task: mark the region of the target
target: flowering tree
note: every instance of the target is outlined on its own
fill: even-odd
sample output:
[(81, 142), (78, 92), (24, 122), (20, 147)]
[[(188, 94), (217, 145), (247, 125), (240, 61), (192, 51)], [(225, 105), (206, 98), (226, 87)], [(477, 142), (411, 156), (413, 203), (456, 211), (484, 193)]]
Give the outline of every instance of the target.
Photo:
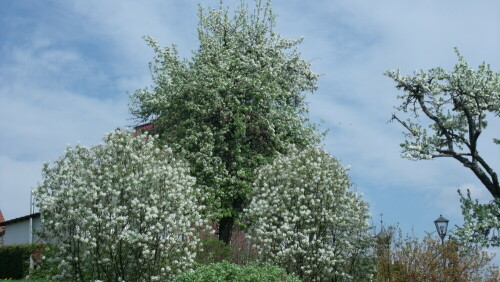
[(278, 265), (308, 281), (335, 281), (344, 279), (365, 280), (370, 278), (373, 273), (373, 261), (371, 249), (373, 242), (373, 237), (370, 233), (368, 206), (359, 195), (350, 190), (351, 185), (346, 170), (337, 160), (321, 149), (311, 146), (303, 150), (291, 147), (290, 154), (277, 157), (272, 164), (264, 166), (258, 170), (252, 193), (252, 200), (246, 212), (252, 223), (251, 237), (260, 255), (261, 259)]
[(200, 209), (193, 186), (196, 181), (190, 175), (188, 166), (174, 157), (170, 148), (166, 147), (160, 148), (155, 145), (156, 137), (143, 135), (134, 137), (132, 132), (124, 131), (116, 131), (104, 137), (104, 144), (88, 148), (81, 146), (69, 147), (64, 155), (52, 164), (45, 164), (43, 168), (44, 182), (35, 190), (36, 200), (41, 212), (43, 225), (42, 236), (57, 245), (55, 258), (60, 274), (56, 279), (70, 281), (88, 281), (99, 280), (114, 281), (169, 280), (175, 275), (189, 268), (194, 258), (198, 241), (196, 227), (201, 224)]
[[(456, 51), (459, 61), (452, 72), (447, 72), (441, 68), (434, 68), (427, 72), (421, 71), (416, 73), (412, 76), (403, 76), (397, 71), (389, 71), (384, 74), (395, 80), (398, 88), (405, 93), (398, 97), (403, 101), (397, 109), (405, 113), (409, 112), (414, 116), (404, 120), (393, 114), (392, 119), (401, 124), (406, 130), (405, 135), (407, 139), (401, 144), (403, 157), (415, 160), (439, 158), (444, 157), (453, 158), (472, 171), (494, 198), (493, 204), (481, 208), (477, 202), (473, 202), (470, 198), (462, 198), (464, 215), (466, 220), (478, 221), (476, 223), (465, 221), (469, 229), (478, 225), (480, 219), (484, 219), (489, 216), (482, 211), (488, 209), (495, 209), (489, 214), (498, 214), (497, 218), (490, 218), (489, 222), (496, 221), (495, 228), (499, 227), (500, 208), (497, 203), (500, 199), (500, 188), (498, 176), (494, 169), (478, 151), (478, 139), (487, 126), (487, 118), (498, 118), (500, 114), (500, 73), (494, 73), (487, 64), (483, 63), (476, 72), (470, 68), (462, 56)], [(419, 119), (420, 115), (428, 118), (429, 124), (427, 132)], [(475, 231), (467, 233), (479, 234), (484, 237), (484, 232)], [(499, 139), (493, 139), (494, 143), (499, 143)]]
[(202, 189), (212, 218), (219, 222), (219, 239), (229, 243), (235, 220), (241, 212), (247, 201), (256, 168), (270, 161), (279, 152), (284, 152), (288, 144), (306, 145), (319, 141), (313, 126), (307, 124), (307, 107), (304, 101), (304, 91), (315, 91), (318, 74), (311, 72), (309, 63), (301, 59), (297, 47), (302, 40), (286, 40), (274, 32), (275, 17), (270, 8), (270, 0), (265, 4), (258, 0), (255, 10), (251, 13), (243, 2), (232, 17), (225, 8), (203, 10), (200, 6), (198, 36), (200, 43), (191, 60), (180, 59), (175, 48), (162, 48), (151, 38), (146, 39), (156, 52), (156, 56), (151, 66), (154, 84), (152, 88), (139, 90), (131, 95), (131, 112), (141, 121), (152, 121), (161, 139), (188, 160), (198, 184)]

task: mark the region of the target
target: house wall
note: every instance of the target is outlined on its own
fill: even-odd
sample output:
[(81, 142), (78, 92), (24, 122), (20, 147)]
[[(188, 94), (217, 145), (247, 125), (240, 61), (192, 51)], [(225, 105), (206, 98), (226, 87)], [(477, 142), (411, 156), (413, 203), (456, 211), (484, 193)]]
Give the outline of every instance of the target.
[[(4, 245), (23, 244), (29, 244), (29, 230), (30, 220), (26, 219), (21, 221), (9, 224), (5, 226), (5, 233), (3, 237)], [(40, 217), (34, 217), (33, 220), (33, 243), (40, 241), (36, 234), (36, 230), (39, 230), (41, 224)]]

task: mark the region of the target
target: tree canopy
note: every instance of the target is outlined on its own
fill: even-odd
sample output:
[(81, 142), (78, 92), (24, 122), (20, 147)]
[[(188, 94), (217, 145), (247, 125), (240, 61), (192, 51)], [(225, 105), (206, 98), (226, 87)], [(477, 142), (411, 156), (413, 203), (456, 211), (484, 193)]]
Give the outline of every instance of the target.
[(141, 121), (152, 121), (161, 140), (170, 146), (190, 163), (192, 175), (196, 177), (198, 186), (204, 191), (205, 200), (210, 216), (219, 222), (219, 239), (229, 242), (233, 225), (248, 200), (247, 196), (254, 178), (254, 171), (258, 166), (270, 162), (278, 152), (285, 152), (289, 143), (303, 146), (318, 142), (319, 138), (314, 126), (308, 123), (305, 93), (315, 91), (318, 75), (311, 71), (309, 63), (301, 58), (297, 48), (301, 40), (288, 40), (275, 33), (275, 16), (270, 9), (270, 2), (257, 1), (255, 9), (250, 12), (247, 5), (242, 3), (231, 16), (228, 8), (208, 9), (199, 8), (199, 25), (198, 30), (199, 48), (193, 51), (193, 57), (189, 59), (180, 59), (175, 46), (163, 48), (152, 38), (146, 37), (147, 43), (154, 48), (156, 55), (150, 66), (154, 83), (152, 87), (139, 90), (131, 95), (131, 113)]

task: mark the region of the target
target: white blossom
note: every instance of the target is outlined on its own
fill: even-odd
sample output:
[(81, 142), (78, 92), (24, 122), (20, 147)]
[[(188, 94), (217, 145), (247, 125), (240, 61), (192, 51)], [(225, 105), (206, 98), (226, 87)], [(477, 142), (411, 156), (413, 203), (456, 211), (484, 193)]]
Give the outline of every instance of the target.
[(201, 223), (200, 208), (197, 204), (197, 192), (194, 188), (195, 179), (189, 175), (189, 168), (183, 161), (176, 159), (168, 147), (156, 148), (157, 137), (146, 135), (134, 136), (133, 132), (117, 131), (105, 136), (103, 145), (88, 148), (81, 146), (69, 147), (64, 155), (52, 164), (45, 164), (43, 168), (44, 181), (35, 191), (36, 200), (42, 216), (43, 229), (41, 235), (57, 245), (57, 257), (60, 274), (54, 278), (58, 280), (104, 280), (108, 281), (123, 280), (131, 281), (150, 280), (169, 280), (179, 271), (190, 269), (198, 239), (196, 229)]
[(251, 202), (246, 212), (251, 222), (251, 238), (262, 260), (277, 264), (290, 272), (294, 272), (306, 281), (332, 281), (344, 276), (350, 279), (361, 280), (370, 279), (373, 271), (369, 249), (373, 238), (369, 232), (367, 203), (362, 200), (360, 196), (349, 189), (351, 185), (345, 168), (341, 166), (337, 160), (321, 149), (311, 146), (303, 149), (291, 146), (289, 155), (282, 155), (275, 159), (273, 163), (259, 169), (254, 183)]

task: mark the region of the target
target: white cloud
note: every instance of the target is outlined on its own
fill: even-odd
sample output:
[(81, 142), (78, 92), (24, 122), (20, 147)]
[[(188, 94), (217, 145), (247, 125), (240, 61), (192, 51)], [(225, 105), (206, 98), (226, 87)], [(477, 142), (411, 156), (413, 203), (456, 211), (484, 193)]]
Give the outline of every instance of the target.
[(104, 133), (127, 124), (127, 96), (123, 94), (102, 96), (98, 93), (87, 93), (96, 89), (94, 85), (113, 84), (108, 75), (100, 70), (97, 62), (91, 60), (86, 55), (58, 45), (49, 38), (42, 39), (38, 34), (34, 34), (32, 39), (20, 45), (4, 45), (4, 56), (8, 56), (7, 64), (0, 65), (0, 139), (3, 149), (0, 153), (0, 178), (1, 196), (0, 207), (7, 219), (25, 215), (29, 210), (27, 205), (21, 204), (29, 201), (29, 192), (41, 179), (41, 166), (43, 162), (54, 160), (63, 153), (67, 143), (75, 144), (79, 141), (89, 145), (99, 142)]
[(115, 51), (116, 63), (121, 67), (119, 56), (127, 59), (126, 64), (133, 63), (137, 66), (148, 67), (144, 63), (150, 60), (153, 54), (152, 49), (145, 44), (141, 37), (148, 35), (153, 37), (163, 45), (170, 45), (174, 43), (179, 45), (181, 55), (189, 56), (190, 50), (196, 47), (193, 43), (196, 38), (196, 26), (197, 22), (196, 11), (196, 5), (194, 1), (179, 2), (175, 1), (138, 1), (120, 0), (104, 1), (91, 0), (74, 2), (63, 1), (60, 3), (73, 13), (79, 16), (82, 22), (82, 28), (89, 32), (95, 33), (113, 45), (109, 47)]

